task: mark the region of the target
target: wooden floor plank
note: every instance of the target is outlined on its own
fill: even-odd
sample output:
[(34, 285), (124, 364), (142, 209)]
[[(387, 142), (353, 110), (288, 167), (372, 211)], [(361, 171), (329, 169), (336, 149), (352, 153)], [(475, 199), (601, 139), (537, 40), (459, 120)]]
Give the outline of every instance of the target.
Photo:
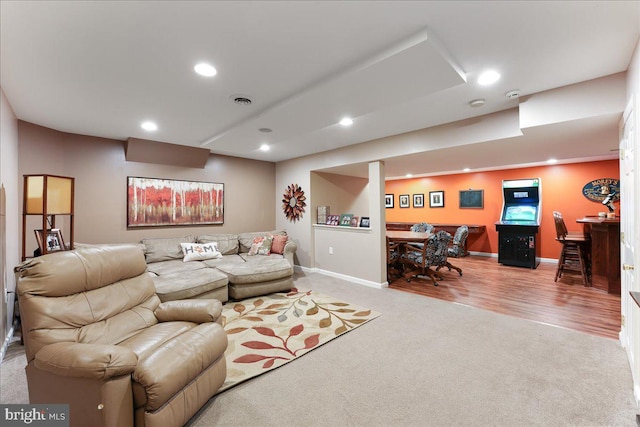
[(608, 294), (598, 289), (582, 286), (580, 274), (566, 273), (557, 282), (553, 282), (557, 265), (550, 263), (542, 263), (535, 269), (499, 265), (496, 258), (476, 256), (468, 256), (463, 258), (449, 258), (452, 264), (463, 269), (463, 275), (459, 276), (456, 271), (441, 270), (445, 278), (434, 287), (430, 279), (421, 276), (413, 279), (409, 282), (402, 278), (392, 280), (390, 287), (420, 295), (458, 303), (517, 317), (545, 323), (607, 338), (618, 339), (621, 323), (621, 296)]

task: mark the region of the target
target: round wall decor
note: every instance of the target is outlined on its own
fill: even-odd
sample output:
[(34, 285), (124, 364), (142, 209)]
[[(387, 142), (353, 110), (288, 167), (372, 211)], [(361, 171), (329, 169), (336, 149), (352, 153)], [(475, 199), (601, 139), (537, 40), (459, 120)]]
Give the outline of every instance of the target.
[(294, 222), (302, 217), (302, 213), (305, 212), (306, 200), (303, 189), (296, 184), (291, 184), (286, 189), (283, 195), (282, 203), (283, 203), (282, 207), (285, 215), (290, 221)]
[(586, 183), (582, 190), (583, 195), (589, 200), (593, 202), (602, 202), (610, 196), (609, 201), (614, 202), (619, 200), (620, 196), (620, 184), (618, 179), (608, 178), (599, 178)]

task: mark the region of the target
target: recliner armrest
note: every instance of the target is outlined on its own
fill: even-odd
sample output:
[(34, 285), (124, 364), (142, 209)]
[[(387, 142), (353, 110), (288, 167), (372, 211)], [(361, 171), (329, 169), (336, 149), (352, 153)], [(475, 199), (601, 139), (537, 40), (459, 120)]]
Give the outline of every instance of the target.
[(154, 313), (160, 322), (177, 321), (188, 321), (198, 323), (216, 322), (221, 317), (222, 309), (222, 303), (215, 299), (187, 299), (181, 300), (166, 301), (160, 304)]
[(61, 376), (104, 380), (130, 374), (134, 371), (138, 361), (137, 355), (130, 349), (115, 345), (93, 344), (66, 342), (59, 342), (42, 347), (35, 356), (34, 364), (39, 369)]

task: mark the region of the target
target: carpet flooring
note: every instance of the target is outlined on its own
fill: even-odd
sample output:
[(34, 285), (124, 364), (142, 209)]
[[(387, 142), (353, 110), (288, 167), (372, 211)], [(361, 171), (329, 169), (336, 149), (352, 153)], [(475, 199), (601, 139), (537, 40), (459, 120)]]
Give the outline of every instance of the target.
[[(392, 289), (374, 289), (319, 274), (295, 272), (295, 285), (300, 291), (311, 290), (351, 302), (380, 313), (380, 317), (308, 353), (294, 362), (251, 379), (214, 396), (187, 425), (196, 427), (207, 426), (406, 426), (598, 426), (636, 427), (635, 418), (638, 409), (633, 396), (631, 373), (625, 351), (617, 341)], [(0, 400), (4, 403), (27, 402), (24, 353), (14, 342), (0, 369)]]

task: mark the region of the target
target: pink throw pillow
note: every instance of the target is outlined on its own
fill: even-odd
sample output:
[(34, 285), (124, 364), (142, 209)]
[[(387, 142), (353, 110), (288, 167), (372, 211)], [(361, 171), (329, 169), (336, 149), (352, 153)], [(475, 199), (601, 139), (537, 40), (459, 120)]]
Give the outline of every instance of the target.
[(271, 248), (271, 252), (274, 253), (279, 254), (283, 254), (285, 245), (286, 245), (288, 238), (288, 236), (284, 235), (275, 235), (277, 236), (273, 236), (273, 239)]

